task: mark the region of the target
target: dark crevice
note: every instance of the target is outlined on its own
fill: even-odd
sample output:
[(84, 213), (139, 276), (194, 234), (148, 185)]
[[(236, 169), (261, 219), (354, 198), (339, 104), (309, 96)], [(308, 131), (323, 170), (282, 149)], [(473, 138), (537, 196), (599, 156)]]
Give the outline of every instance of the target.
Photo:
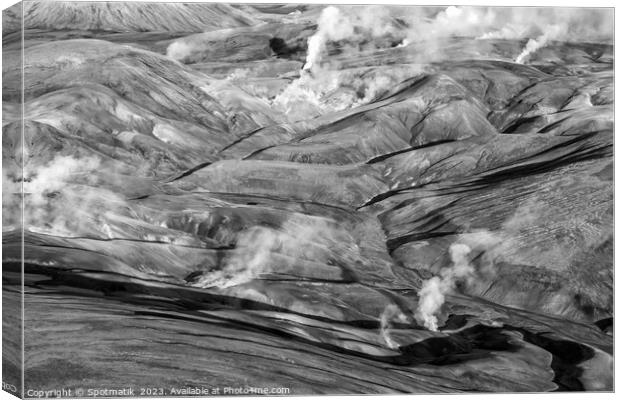
[(173, 177), (166, 181), (166, 183), (170, 183), (179, 180), (192, 174), (197, 171), (206, 167), (214, 163), (212, 161), (208, 161), (203, 163), (202, 163), (195, 166), (183, 172), (179, 175)]
[(397, 155), (425, 148), (432, 147), (444, 144), (456, 142), (456, 140), (452, 139), (447, 139), (445, 140), (435, 141), (423, 144), (423, 145), (411, 147), (409, 148), (385, 154), (380, 155), (372, 158), (367, 161), (366, 160), (366, 164), (372, 164), (380, 162)]
[(595, 352), (590, 347), (568, 340), (550, 338), (546, 333), (532, 333), (522, 328), (510, 326), (510, 329), (517, 331), (523, 334), (525, 340), (551, 353), (552, 357), (551, 367), (555, 374), (554, 381), (558, 386), (558, 391), (584, 391), (583, 385), (579, 379), (583, 372), (583, 368), (579, 367), (579, 364), (593, 357)]
[(613, 317), (609, 317), (609, 318), (600, 319), (594, 323), (600, 330), (607, 333), (608, 331), (613, 330)]
[(268, 127), (259, 127), (259, 128), (242, 135), (232, 142), (225, 146), (217, 152), (220, 154), (225, 151), (244, 140), (250, 137)]

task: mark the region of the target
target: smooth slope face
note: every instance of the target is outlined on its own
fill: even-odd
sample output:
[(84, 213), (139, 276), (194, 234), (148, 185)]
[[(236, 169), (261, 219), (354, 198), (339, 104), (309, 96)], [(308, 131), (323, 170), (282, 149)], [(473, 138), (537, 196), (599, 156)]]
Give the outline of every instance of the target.
[[(516, 63), (531, 39), (546, 38), (538, 25), (520, 29), (521, 35), (498, 29), (526, 19), (516, 12), (477, 9), (331, 8), (298, 5), (266, 6), (206, 4), (29, 2), (24, 12), (24, 109), (22, 137), (20, 33), (5, 23), (3, 78), (3, 194), (25, 190), (25, 389), (132, 387), (161, 387), (168, 396), (185, 387), (284, 387), (292, 394), (411, 393), (482, 391), (612, 390), (612, 327), (613, 46), (574, 39), (595, 21), (603, 32), (611, 12), (595, 10), (546, 42)], [(19, 200), (3, 195), (3, 263), (7, 285), (17, 287), (21, 258)], [(557, 24), (575, 21), (572, 14), (559, 10)]]

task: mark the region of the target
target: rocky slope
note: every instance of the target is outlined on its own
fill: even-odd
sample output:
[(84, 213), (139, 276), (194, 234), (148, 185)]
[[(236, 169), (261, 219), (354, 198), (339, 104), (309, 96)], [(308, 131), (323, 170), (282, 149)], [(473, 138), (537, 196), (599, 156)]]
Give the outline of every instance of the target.
[[(324, 11), (321, 7), (184, 4), (32, 2), (24, 10), (24, 85), (22, 93), (20, 32), (5, 23), (3, 41), (3, 275), (5, 303), (20, 289), (21, 227), (24, 223), (25, 389), (126, 386), (174, 388), (187, 387), (288, 387), (292, 394), (411, 393), (481, 391), (613, 390), (613, 315), (613, 45), (553, 40), (517, 64), (528, 38), (484, 38), (460, 33), (407, 44), (405, 10), (394, 8), (385, 31), (358, 29), (324, 44), (320, 67), (301, 70), (309, 54), (308, 39), (321, 34)], [(16, 370), (17, 356), (4, 358), (5, 372)], [(21, 221), (19, 193), (23, 182), (25, 214)], [(2, 324), (16, 328), (7, 316)]]
[(184, 32), (200, 32), (206, 30), (221, 28), (228, 28), (251, 25), (259, 22), (250, 15), (230, 5), (224, 4), (211, 4), (189, 3), (167, 4), (150, 3), (144, 4), (135, 3), (99, 2), (85, 3), (65, 1), (53, 3), (33, 1), (35, 2), (24, 2), (23, 13), (23, 22), (25, 29), (68, 30), (80, 30), (126, 32), (159, 32), (163, 31)]

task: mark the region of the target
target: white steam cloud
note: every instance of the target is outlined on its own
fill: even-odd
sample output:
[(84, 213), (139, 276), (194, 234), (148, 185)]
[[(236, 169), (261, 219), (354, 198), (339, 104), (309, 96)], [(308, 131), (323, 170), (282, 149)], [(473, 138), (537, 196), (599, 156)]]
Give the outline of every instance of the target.
[(360, 250), (346, 247), (350, 239), (344, 231), (340, 230), (334, 225), (320, 218), (302, 218), (297, 220), (292, 219), (284, 223), (279, 227), (254, 226), (240, 232), (237, 236), (235, 250), (225, 259), (222, 268), (208, 271), (201, 276), (193, 285), (200, 287), (216, 287), (222, 289), (244, 284), (260, 277), (265, 274), (283, 272), (277, 269), (279, 257), (288, 258), (287, 265), (291, 260), (301, 260), (317, 262), (326, 262), (329, 253), (351, 254)]
[(550, 40), (554, 40), (560, 38), (566, 31), (566, 27), (562, 25), (551, 25), (542, 35), (535, 39), (530, 39), (521, 53), (517, 57), (515, 60), (516, 63), (523, 63), (526, 58), (539, 49), (547, 45)]
[(305, 63), (300, 77), (287, 86), (272, 102), (273, 106), (284, 113), (292, 121), (304, 119), (320, 115), (326, 112), (332, 112), (354, 107), (368, 103), (397, 83), (420, 72), (420, 68), (396, 69), (391, 73), (380, 76), (366, 71), (339, 71), (336, 65), (322, 63), (328, 54), (328, 42), (348, 42), (340, 48), (345, 54), (359, 50), (359, 45), (363, 42), (368, 42), (374, 39), (396, 34), (398, 30), (394, 25), (388, 10), (384, 7), (371, 6), (366, 7), (338, 8), (331, 5), (322, 10), (317, 22), (318, 26), (316, 33), (309, 38)]
[(420, 68), (411, 66), (405, 70), (396, 68), (388, 74), (380, 75), (361, 70), (340, 71), (333, 63), (321, 64), (328, 52), (327, 46), (328, 42), (345, 41), (351, 45), (341, 47), (344, 54), (358, 49), (359, 43), (393, 34), (398, 31), (390, 22), (390, 15), (384, 8), (375, 6), (348, 8), (344, 11), (334, 6), (328, 6), (322, 10), (317, 22), (318, 26), (316, 33), (309, 38), (306, 59), (300, 77), (292, 82), (272, 100), (272, 105), (286, 115), (289, 120), (294, 121), (314, 117), (324, 113), (338, 111), (359, 106), (370, 102), (395, 84), (420, 72)]
[[(445, 7), (326, 6), (317, 19), (317, 30), (307, 41), (306, 58), (299, 77), (281, 89), (275, 97), (270, 93), (265, 94), (265, 100), (286, 119), (293, 122), (367, 104), (401, 81), (423, 72), (429, 65), (452, 55), (453, 51), (446, 49), (446, 38), (463, 37), (480, 40), (493, 39), (530, 40), (511, 56), (519, 63), (526, 62), (534, 52), (555, 40), (578, 41), (599, 41), (611, 38), (613, 23), (611, 12), (595, 9), (492, 7)], [(390, 49), (395, 48), (407, 61), (410, 71), (395, 68), (396, 73), (382, 71), (384, 76), (365, 73), (363, 60), (354, 70), (343, 65), (343, 60), (364, 56), (364, 50)], [(199, 57), (201, 52), (210, 51), (212, 40), (229, 35), (235, 29), (225, 29), (181, 38), (171, 43), (167, 49), (167, 56), (183, 61), (192, 55)], [(337, 56), (329, 57), (329, 49), (337, 48)], [(235, 72), (230, 78), (244, 79)], [(375, 51), (369, 58), (377, 56)]]
[[(518, 262), (512, 257), (526, 254), (520, 239), (528, 236), (528, 230), (535, 226), (537, 222), (548, 207), (541, 201), (535, 198), (527, 201), (520, 205), (511, 216), (504, 221), (498, 231), (491, 232), (484, 230), (470, 232), (459, 235), (458, 240), (449, 247), (451, 265), (441, 269), (439, 275), (426, 280), (418, 292), (419, 302), (415, 314), (416, 321), (428, 329), (434, 331), (438, 329), (438, 316), (445, 301), (446, 295), (454, 291), (459, 283), (467, 287), (475, 283), (475, 279), (492, 277), (496, 274), (495, 266), (500, 260)], [(479, 260), (476, 267), (471, 263), (470, 256), (474, 249)], [(535, 254), (540, 257), (540, 249)]]
[[(419, 301), (415, 314), (416, 321), (428, 329), (434, 331), (438, 329), (438, 316), (445, 301), (446, 295), (454, 291), (459, 283), (467, 286), (473, 284), (475, 279), (493, 277), (495, 273), (495, 262), (509, 253), (512, 249), (516, 247), (515, 240), (519, 230), (534, 223), (536, 219), (530, 214), (525, 215), (519, 214), (514, 216), (505, 221), (500, 231), (494, 233), (482, 230), (460, 235), (457, 241), (450, 246), (449, 251), (452, 266), (442, 268), (439, 274), (423, 282), (421, 289), (418, 291)], [(470, 254), (474, 249), (482, 253), (477, 268), (471, 263)]]
[(100, 167), (100, 160), (94, 157), (76, 158), (69, 156), (58, 156), (33, 172), (24, 182), (24, 203), (26, 214), (24, 223), (27, 230), (38, 231), (60, 235), (66, 235), (78, 232), (83, 214), (90, 212), (87, 200), (78, 194), (75, 187), (70, 186), (69, 182), (79, 176), (85, 179), (92, 184), (96, 184), (93, 172)]
[(14, 230), (21, 221), (22, 189), (23, 184), (24, 229), (29, 231), (60, 236), (72, 237), (92, 234), (105, 236), (106, 224), (104, 220), (108, 212), (117, 208), (124, 201), (117, 195), (100, 187), (100, 180), (97, 174), (101, 169), (102, 163), (99, 158), (92, 156), (79, 158), (70, 156), (58, 155), (47, 163), (37, 166), (26, 165), (23, 176), (19, 173), (3, 173), (3, 230)]
[(178, 40), (173, 42), (168, 46), (167, 51), (167, 56), (175, 60), (182, 60), (190, 56), (196, 47), (182, 40)]
[(393, 19), (386, 7), (375, 6), (346, 8), (345, 11), (333, 6), (328, 6), (322, 10), (317, 22), (318, 26), (316, 33), (307, 40), (307, 56), (303, 70), (309, 70), (316, 72), (320, 67), (320, 63), (327, 52), (327, 43), (331, 41), (335, 42), (344, 40), (358, 43), (370, 39), (396, 34), (398, 30), (393, 23)]
[[(442, 57), (440, 40), (449, 37), (467, 37), (481, 39), (531, 39), (517, 58), (519, 63), (526, 57), (552, 40), (575, 41), (579, 42), (590, 41), (610, 40), (613, 32), (613, 18), (609, 10), (598, 9), (494, 7), (460, 7), (450, 6), (442, 10), (428, 7), (383, 7), (379, 10), (375, 7), (347, 7), (339, 8), (330, 5), (324, 9), (319, 18), (317, 32), (308, 39), (308, 50), (304, 70), (316, 71), (327, 52), (327, 42), (344, 40), (356, 44), (388, 36), (401, 41), (397, 47), (405, 47), (417, 42), (423, 44), (423, 48), (416, 48), (420, 62), (430, 62)], [(359, 50), (353, 46), (349, 46), (351, 50)]]
[(213, 271), (203, 276), (196, 282), (196, 286), (226, 288), (236, 286), (250, 281), (258, 277), (263, 273), (269, 271), (271, 254), (285, 243), (286, 237), (281, 233), (265, 227), (253, 227), (239, 234), (237, 241), (237, 246), (234, 255), (227, 261), (225, 266), (220, 270)]
[(316, 33), (308, 39), (308, 43), (306, 63), (303, 68), (305, 70), (311, 70), (318, 67), (324, 52), (326, 52), (326, 45), (328, 40), (336, 41), (346, 39), (352, 37), (355, 33), (354, 25), (349, 20), (337, 7), (329, 6), (322, 11), (318, 21), (318, 29)]
[[(493, 39), (530, 39), (518, 55), (515, 51), (516, 62), (524, 62), (535, 52), (554, 40), (583, 41), (611, 38), (613, 20), (610, 13), (603, 10), (588, 9), (462, 7), (451, 6), (444, 9), (425, 7), (371, 7), (329, 6), (323, 9), (317, 21), (317, 31), (309, 38), (305, 62), (300, 77), (292, 82), (270, 102), (273, 106), (293, 121), (315, 117), (321, 114), (359, 106), (370, 102), (380, 94), (404, 79), (414, 76), (424, 71), (425, 66), (449, 56), (445, 49), (445, 39), (452, 37), (467, 37), (478, 40)], [(408, 65), (416, 71), (400, 71), (399, 75), (387, 76), (371, 75), (360, 73), (358, 77), (352, 70), (342, 70), (341, 60), (354, 55), (359, 57), (363, 49), (396, 47), (407, 59)], [(328, 57), (330, 46), (337, 46), (338, 57)]]
[(445, 295), (455, 289), (457, 282), (472, 280), (476, 272), (475, 268), (469, 262), (468, 256), (471, 251), (470, 247), (461, 243), (456, 243), (451, 245), (449, 250), (452, 263), (451, 267), (442, 269), (439, 276), (436, 276), (424, 282), (418, 294), (420, 299), (418, 305), (415, 315), (416, 320), (424, 325), (428, 330), (436, 331), (438, 327), (438, 320), (436, 315), (440, 310), (445, 301)]
[(590, 42), (611, 41), (613, 29), (613, 18), (609, 10), (580, 8), (510, 8), (495, 10), (495, 28), (481, 35), (478, 39), (529, 39), (519, 55), (515, 58), (515, 62), (522, 63), (533, 53), (546, 46), (552, 41), (583, 42)]
[[(358, 52), (361, 46), (368, 46), (379, 39), (392, 39), (377, 46), (382, 47), (395, 40), (400, 43), (397, 47), (406, 47), (414, 43), (424, 44), (414, 50), (421, 63), (435, 61), (443, 56), (441, 40), (450, 37), (466, 37), (480, 39), (531, 39), (517, 58), (520, 62), (529, 54), (544, 46), (551, 40), (573, 41), (577, 42), (611, 40), (613, 31), (613, 14), (609, 9), (541, 7), (462, 7), (450, 6), (443, 9), (437, 7), (329, 6), (323, 9), (317, 20), (317, 31), (307, 41), (307, 52), (303, 70), (316, 73), (327, 54), (328, 42), (340, 42), (340, 51)], [(234, 31), (234, 29), (224, 29), (178, 39), (168, 46), (167, 55), (176, 60), (183, 60), (195, 53), (209, 51), (211, 40)]]
[[(432, 331), (436, 331), (438, 327), (438, 315), (445, 301), (445, 296), (455, 290), (458, 284), (470, 285), (478, 277), (491, 277), (495, 274), (494, 263), (496, 258), (502, 255), (509, 243), (510, 232), (505, 228), (500, 234), (494, 234), (484, 230), (461, 235), (456, 243), (452, 244), (449, 249), (451, 266), (440, 269), (439, 275), (424, 281), (421, 288), (418, 292), (419, 302), (414, 316), (417, 322)], [(470, 261), (470, 253), (475, 249), (485, 252), (477, 269)]]
[(387, 71), (382, 71), (365, 69), (357, 70), (332, 70), (322, 69), (320, 73), (314, 74), (302, 73), (300, 77), (289, 84), (271, 102), (272, 106), (286, 115), (291, 122), (311, 118), (329, 112), (334, 112), (367, 104), (379, 97), (405, 79), (421, 74), (423, 69), (415, 65), (408, 65), (404, 68), (395, 67)]
[(391, 337), (390, 332), (391, 327), (394, 322), (405, 323), (409, 323), (410, 321), (408, 317), (403, 313), (399, 307), (394, 304), (390, 304), (385, 308), (380, 317), (380, 334), (383, 340), (387, 346), (391, 349), (395, 349), (399, 347), (398, 343)]
[(79, 159), (69, 156), (57, 156), (34, 173), (32, 178), (24, 183), (24, 193), (32, 195), (32, 202), (36, 205), (42, 205), (48, 201), (44, 197), (51, 193), (62, 190), (66, 186), (66, 182), (75, 174), (82, 173), (88, 173), (95, 170), (100, 166), (100, 162), (97, 158), (89, 157)]

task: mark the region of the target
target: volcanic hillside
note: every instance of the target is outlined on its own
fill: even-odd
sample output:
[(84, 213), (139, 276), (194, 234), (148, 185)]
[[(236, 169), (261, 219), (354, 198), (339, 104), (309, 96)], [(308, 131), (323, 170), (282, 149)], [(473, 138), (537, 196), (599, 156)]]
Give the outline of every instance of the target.
[[(260, 6), (209, 4), (28, 2), (3, 12), (3, 302), (19, 307), (21, 227), (24, 223), (26, 389), (126, 386), (201, 387), (217, 381), (217, 386), (288, 387), (292, 394), (494, 391), (612, 390), (613, 334), (613, 46), (609, 40), (575, 36), (586, 30), (508, 34), (493, 27), (487, 10), (471, 9), (425, 10), (402, 7), (378, 9), (283, 5)], [(17, 353), (4, 358), (5, 375), (19, 377)], [(613, 14), (601, 9), (591, 17), (602, 31)], [(20, 327), (4, 312), (5, 336)], [(432, 35), (424, 36), (408, 16), (422, 20)], [(25, 219), (21, 220), (19, 191), (23, 183)], [(474, 16), (477, 30), (465, 31)], [(337, 21), (341, 31), (330, 29), (329, 21)], [(21, 59), (21, 23), (25, 40)]]

